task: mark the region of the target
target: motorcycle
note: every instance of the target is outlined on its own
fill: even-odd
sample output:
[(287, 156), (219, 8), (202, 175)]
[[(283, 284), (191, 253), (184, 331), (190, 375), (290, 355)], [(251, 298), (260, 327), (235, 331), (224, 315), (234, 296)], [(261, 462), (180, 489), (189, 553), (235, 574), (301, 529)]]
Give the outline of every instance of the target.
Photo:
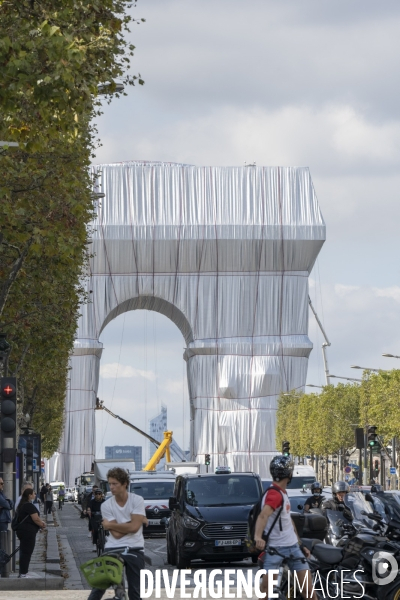
[(352, 522), (345, 520), (341, 511), (326, 511), (329, 522), (329, 534), (336, 545), (322, 543), (304, 539), (303, 542), (312, 554), (308, 562), (313, 576), (319, 580), (325, 592), (325, 596), (357, 598), (363, 597), (369, 600), (400, 600), (400, 576), (397, 570), (397, 563), (400, 559), (400, 544), (389, 539), (386, 534), (392, 527), (383, 520), (382, 516), (372, 511), (371, 505), (362, 493), (357, 492), (345, 496), (345, 504), (351, 511), (354, 517)]

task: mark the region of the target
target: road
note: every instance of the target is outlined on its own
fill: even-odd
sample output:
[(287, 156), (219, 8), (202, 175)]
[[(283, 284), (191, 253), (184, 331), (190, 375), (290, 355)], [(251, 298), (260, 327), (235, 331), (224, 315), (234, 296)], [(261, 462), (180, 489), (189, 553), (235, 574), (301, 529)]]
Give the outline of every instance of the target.
[[(65, 561), (66, 589), (90, 589), (82, 577), (79, 585), (68, 586), (68, 580), (72, 581), (72, 572), (76, 573), (80, 565), (96, 556), (88, 534), (87, 520), (79, 518), (78, 504), (66, 503), (62, 511), (56, 511), (55, 518), (59, 525), (57, 530), (63, 544), (69, 546), (68, 557)], [(199, 570), (205, 571), (205, 577), (208, 582), (211, 570), (220, 569), (221, 573), (216, 575), (215, 581), (224, 581), (225, 571), (230, 570), (229, 577), (232, 581), (235, 590), (238, 571), (244, 571), (247, 577), (248, 570), (252, 570), (252, 578), (257, 570), (257, 566), (253, 565), (249, 558), (244, 561), (233, 563), (228, 563), (193, 561), (191, 565), (191, 573), (186, 574), (187, 585), (192, 588), (195, 584), (195, 572)], [(155, 538), (145, 538), (146, 568), (154, 574), (162, 569), (167, 571), (169, 580), (172, 581), (173, 572), (177, 572), (176, 567), (167, 564), (166, 543), (165, 536)], [(176, 586), (180, 587), (179, 577)], [(161, 588), (165, 587), (162, 582)]]

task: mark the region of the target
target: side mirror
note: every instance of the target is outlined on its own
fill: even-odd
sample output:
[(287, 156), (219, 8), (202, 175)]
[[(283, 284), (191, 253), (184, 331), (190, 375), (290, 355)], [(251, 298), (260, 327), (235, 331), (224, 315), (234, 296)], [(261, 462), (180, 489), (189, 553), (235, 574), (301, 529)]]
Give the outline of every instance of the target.
[(170, 497), (169, 500), (169, 508), (171, 511), (175, 509), (179, 506), (179, 504), (176, 498), (177, 497)]

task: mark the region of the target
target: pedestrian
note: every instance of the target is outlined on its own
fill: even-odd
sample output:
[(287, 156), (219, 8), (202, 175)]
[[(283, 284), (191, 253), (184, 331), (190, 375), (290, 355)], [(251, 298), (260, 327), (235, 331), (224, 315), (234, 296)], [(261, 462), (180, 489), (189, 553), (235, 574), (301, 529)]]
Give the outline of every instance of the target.
[(23, 493), (26, 489), (31, 488), (32, 488), (32, 483), (25, 481), (24, 481), (21, 488), (21, 493), (17, 499), (15, 503), (15, 510), (17, 509)]
[(60, 486), (58, 493), (59, 510), (62, 510), (65, 500), (65, 490), (64, 486)]
[(52, 512), (53, 498), (53, 492), (51, 487), (48, 483), (47, 485), (47, 489), (45, 497), (46, 505), (46, 514), (51, 514)]
[[(310, 599), (317, 600), (317, 595), (312, 590), (313, 584), (306, 558), (310, 555), (309, 550), (303, 546), (298, 536), (293, 522), (290, 515), (291, 506), (286, 489), (292, 478), (293, 464), (289, 457), (280, 455), (274, 457), (269, 465), (273, 483), (262, 498), (261, 511), (256, 521), (254, 541), (258, 550), (263, 551), (267, 545), (263, 567), (267, 571), (261, 580), (260, 591), (268, 596), (268, 570), (279, 569), (285, 557), (288, 558), (289, 570), (295, 571), (303, 596)], [(268, 553), (268, 548), (277, 550), (279, 554)]]
[[(4, 482), (2, 477), (0, 477), (0, 532), (4, 532), (8, 530), (9, 523), (12, 521), (10, 512), (14, 507), (12, 500), (6, 497), (3, 491), (4, 486)], [(2, 536), (0, 536), (0, 548), (1, 546), (1, 540)]]
[(39, 495), (35, 492), (33, 501), (32, 502), (33, 504), (37, 509), (40, 515), (40, 507), (41, 501)]
[[(130, 481), (128, 472), (121, 468), (116, 467), (108, 471), (107, 477), (112, 497), (101, 505), (101, 511), (103, 518), (103, 529), (110, 531), (106, 541), (105, 550), (114, 553), (123, 553), (123, 557), (128, 585), (128, 600), (140, 600), (140, 571), (144, 566), (144, 551), (143, 524), (148, 524), (145, 514), (144, 501), (141, 496), (128, 492)], [(87, 600), (100, 600), (107, 590), (93, 588)]]
[(99, 489), (97, 485), (93, 485), (93, 486), (91, 491), (85, 495), (84, 504), (85, 508), (84, 513), (85, 517), (88, 517), (88, 528), (89, 532), (88, 537), (92, 539), (92, 523), (90, 517), (90, 515), (88, 509), (90, 502), (95, 499), (95, 495), (98, 489)]
[(19, 578), (30, 578), (28, 571), (31, 557), (34, 550), (37, 532), (46, 527), (45, 522), (41, 520), (39, 513), (36, 507), (32, 502), (35, 496), (35, 492), (31, 487), (24, 490), (16, 513), (18, 526), (16, 530), (16, 534), (20, 543), (19, 566)]
[(102, 492), (100, 489), (96, 489), (94, 496), (94, 499), (90, 501), (87, 510), (89, 517), (89, 521), (91, 525), (92, 537), (92, 541), (95, 546), (97, 542), (97, 535), (99, 523), (98, 518), (100, 512), (101, 515), (101, 505), (105, 500)]
[(45, 496), (47, 492), (47, 487), (49, 484), (45, 483), (47, 484), (43, 484), (40, 490), (40, 499), (43, 506), (44, 512), (46, 511), (45, 498)]

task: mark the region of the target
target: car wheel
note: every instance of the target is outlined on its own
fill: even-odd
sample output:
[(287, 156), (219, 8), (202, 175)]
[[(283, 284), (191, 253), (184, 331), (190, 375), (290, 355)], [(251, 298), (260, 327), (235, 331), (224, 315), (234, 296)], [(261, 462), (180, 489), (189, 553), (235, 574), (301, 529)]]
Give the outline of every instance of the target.
[(176, 547), (176, 565), (178, 569), (185, 569), (190, 567), (190, 559), (183, 556), (182, 555), (181, 551), (181, 547), (178, 543), (178, 541), (177, 540)]
[(175, 566), (176, 564), (176, 550), (174, 546), (173, 546), (169, 535), (167, 535), (167, 560), (168, 564)]

